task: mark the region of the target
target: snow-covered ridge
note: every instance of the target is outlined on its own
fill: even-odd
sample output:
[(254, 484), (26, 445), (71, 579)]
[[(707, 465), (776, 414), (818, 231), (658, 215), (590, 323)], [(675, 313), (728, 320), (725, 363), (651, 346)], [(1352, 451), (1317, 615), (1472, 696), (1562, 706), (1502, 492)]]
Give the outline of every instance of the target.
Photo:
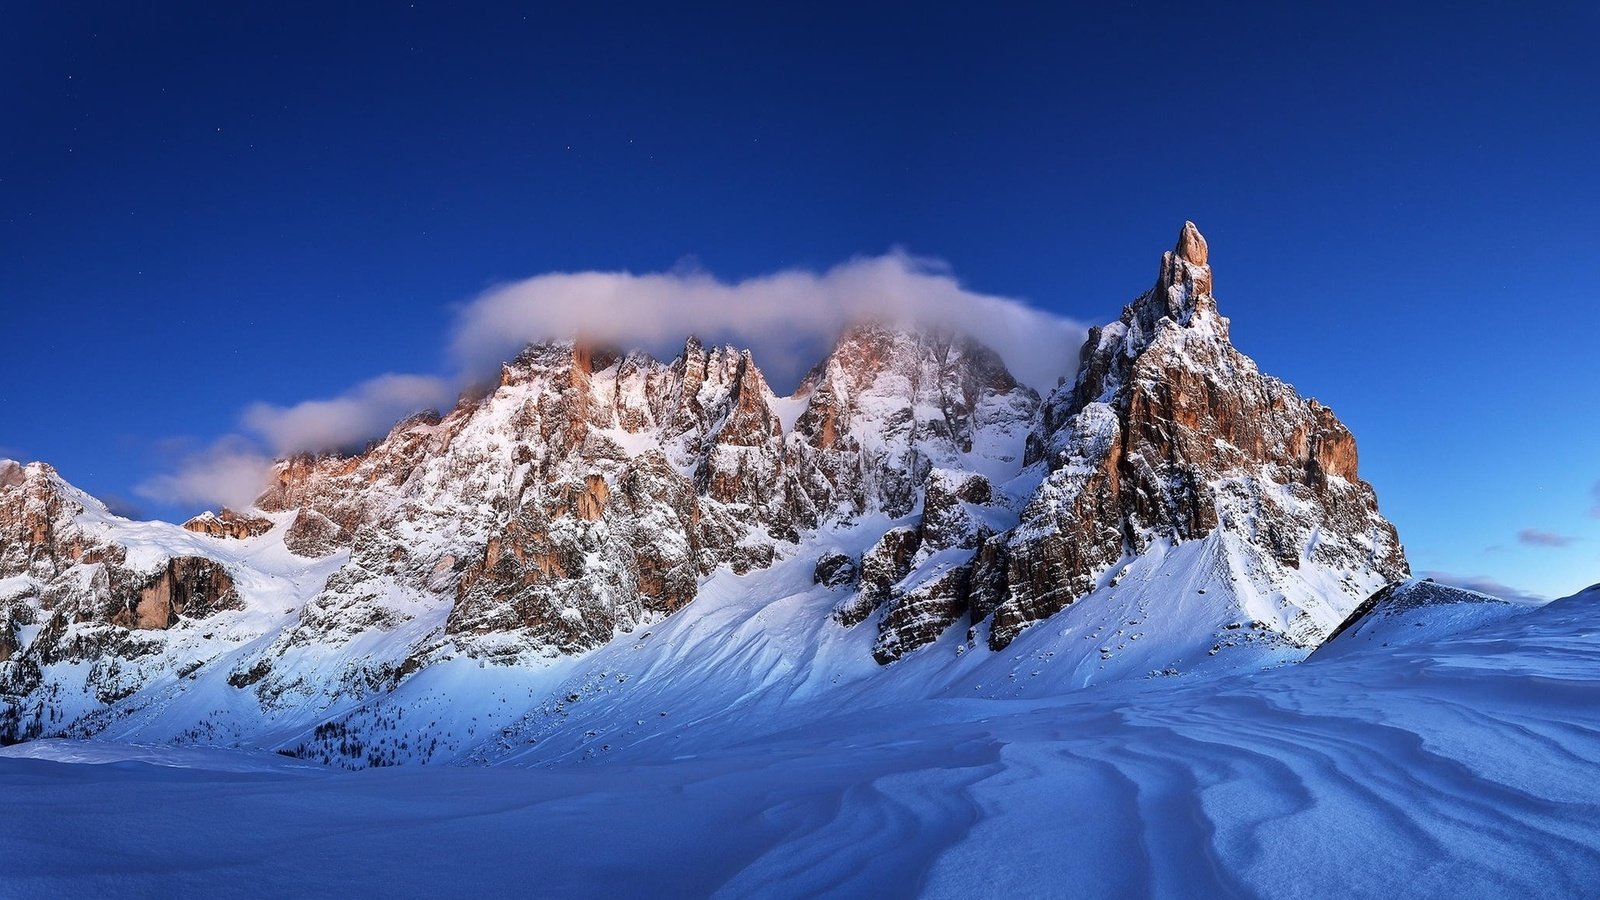
[(617, 734), (610, 747), (668, 739), (667, 707), (710, 718), (736, 708), (777, 723), (838, 702), (869, 705), (894, 697), (1042, 695), (1104, 681), (1249, 668), (1301, 658), (1377, 588), (1407, 573), (1398, 539), (1357, 472), (1354, 440), (1328, 409), (1263, 374), (1232, 346), (1214, 300), (1205, 241), (1190, 223), (1162, 262), (1157, 284), (1082, 347), (1079, 377), (1043, 400), (1013, 378), (996, 352), (962, 336), (863, 325), (849, 330), (790, 398), (776, 397), (749, 352), (690, 340), (672, 362), (565, 341), (531, 347), (503, 367), (498, 384), (443, 414), (414, 415), (358, 456), (304, 456), (281, 461), (255, 509), (174, 525), (121, 520), (43, 467), (0, 464), (0, 732), (14, 738), (56, 733), (290, 750), (348, 764), (518, 758), (557, 735)]

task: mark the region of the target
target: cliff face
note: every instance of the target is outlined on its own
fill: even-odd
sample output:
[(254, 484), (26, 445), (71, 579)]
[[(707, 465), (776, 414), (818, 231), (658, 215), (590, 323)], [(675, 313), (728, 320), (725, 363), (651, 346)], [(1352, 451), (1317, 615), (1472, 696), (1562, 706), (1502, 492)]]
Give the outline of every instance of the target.
[[(1152, 287), (1078, 349), (1078, 376), (1043, 399), (1014, 379), (997, 353), (963, 336), (866, 324), (848, 330), (790, 397), (777, 397), (748, 351), (689, 340), (672, 362), (571, 342), (534, 345), (503, 366), (497, 383), (442, 414), (416, 414), (355, 456), (300, 456), (278, 462), (254, 510), (199, 516), (181, 527), (120, 520), (42, 465), (0, 464), (0, 691), (14, 698), (13, 734), (60, 715), (59, 695), (85, 678), (71, 663), (94, 663), (85, 689), (110, 705), (74, 714), (84, 734), (139, 710), (165, 709), (191, 676), (249, 693), (265, 721), (372, 701), (419, 671), (454, 659), (532, 667), (591, 651), (695, 610), (700, 598), (738, 595), (766, 629), (800, 628), (886, 665), (946, 639), (970, 650), (1007, 648), (1030, 626), (1087, 603), (1101, 616), (1171, 624), (1173, 660), (1218, 653), (1238, 644), (1309, 648), (1372, 590), (1408, 571), (1396, 534), (1358, 473), (1355, 441), (1330, 410), (1264, 374), (1232, 345), (1214, 298), (1206, 240), (1187, 223)], [(815, 603), (775, 624), (755, 604), (794, 594)], [(1191, 583), (1204, 602), (1161, 584)], [(1089, 662), (1116, 654), (1098, 642)]]
[[(118, 520), (103, 505), (64, 482), (52, 467), (42, 463), (22, 464), (0, 459), (0, 600), (12, 632), (21, 624), (41, 624), (55, 617), (69, 623), (108, 624), (130, 629), (167, 629), (184, 613), (196, 619), (240, 604), (227, 569), (211, 560), (193, 556), (175, 556), (158, 560), (131, 559), (126, 547), (114, 539), (112, 523)], [(6, 634), (6, 643), (14, 644), (14, 634)]]
[(1097, 576), (1126, 554), (1140, 554), (1155, 540), (1185, 541), (1219, 531), (1237, 536), (1259, 554), (1262, 566), (1286, 570), (1312, 565), (1335, 571), (1371, 572), (1391, 581), (1409, 572), (1395, 529), (1379, 514), (1374, 491), (1358, 477), (1355, 440), (1331, 410), (1261, 372), (1229, 342), (1228, 321), (1217, 312), (1206, 243), (1192, 223), (1185, 224), (1176, 248), (1163, 256), (1158, 283), (1126, 308), (1119, 322), (1092, 330), (1083, 350), (1077, 382), (1052, 394), (1029, 445), (1029, 461), (1047, 466), (1050, 473), (1023, 513), (1021, 526), (996, 549), (1008, 558), (1006, 584), (995, 592), (991, 646), (1004, 647), (1027, 623), (1048, 617), (1092, 589)]

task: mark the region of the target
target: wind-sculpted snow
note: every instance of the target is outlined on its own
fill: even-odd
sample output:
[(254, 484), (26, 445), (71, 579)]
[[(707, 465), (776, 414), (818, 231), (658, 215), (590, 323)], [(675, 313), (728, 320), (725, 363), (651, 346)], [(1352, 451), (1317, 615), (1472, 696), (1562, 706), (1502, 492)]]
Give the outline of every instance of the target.
[(0, 753), (0, 787), (8, 801), (0, 826), (5, 892), (20, 895), (339, 895), (357, 897), (537, 893), (555, 896), (856, 896), (1265, 897), (1587, 897), (1600, 880), (1600, 651), (1600, 601), (1577, 596), (1502, 622), (1403, 648), (1364, 647), (1354, 653), (1245, 676), (1171, 678), (1033, 699), (957, 698), (835, 710), (785, 730), (764, 733), (741, 713), (701, 720), (670, 744), (530, 768), (407, 768), (341, 773), (245, 754), (37, 742)]

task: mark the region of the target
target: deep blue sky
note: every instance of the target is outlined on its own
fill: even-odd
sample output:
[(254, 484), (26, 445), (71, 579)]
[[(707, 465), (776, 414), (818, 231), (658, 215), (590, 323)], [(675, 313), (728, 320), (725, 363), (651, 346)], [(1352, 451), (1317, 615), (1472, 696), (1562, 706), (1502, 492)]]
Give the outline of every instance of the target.
[(1219, 301), (1240, 347), (1269, 370), (1333, 406), (1359, 436), (1363, 467), (1419, 569), (1490, 578), (1551, 596), (1600, 580), (1599, 445), (1596, 272), (1600, 265), (1600, 13), (1592, 3), (1466, 5), (1443, 13), (1433, 4), (1087, 5), (1082, 9), (880, 7), (744, 4), (667, 12), (584, 4), (505, 4), (469, 12), (427, 1), (322, 8), (333, 4), (6, 4), (0, 18), (0, 454), (48, 460), (92, 493), (126, 498), (180, 448), (235, 430), (246, 403), (325, 397), (382, 371), (442, 372), (451, 308), (492, 284), (557, 269), (666, 270), (688, 259), (729, 280), (794, 265), (820, 267), (897, 246), (946, 260), (966, 284), (1086, 320), (1107, 320), (1154, 278), (1158, 257), (1187, 217), (1211, 240)]

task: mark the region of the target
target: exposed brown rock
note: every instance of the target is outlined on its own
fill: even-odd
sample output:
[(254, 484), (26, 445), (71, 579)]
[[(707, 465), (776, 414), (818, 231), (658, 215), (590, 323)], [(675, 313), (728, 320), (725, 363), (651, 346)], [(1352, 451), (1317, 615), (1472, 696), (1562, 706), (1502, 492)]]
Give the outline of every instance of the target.
[(10, 460), (0, 460), (0, 577), (27, 574), (43, 580), (52, 579), (69, 567), (96, 553), (111, 552), (95, 538), (76, 526), (74, 519), (85, 511), (85, 502), (94, 502), (69, 490), (51, 465), (38, 462), (22, 465)]
[(968, 563), (937, 574), (908, 591), (897, 594), (884, 616), (873, 650), (874, 659), (882, 665), (900, 658), (906, 653), (934, 641), (951, 625), (969, 612), (969, 589), (972, 566)]
[(1206, 241), (1192, 221), (1186, 221), (1181, 231), (1175, 250), (1178, 257), (1197, 266), (1208, 266), (1208, 247)]
[(636, 588), (646, 609), (669, 614), (690, 602), (698, 591), (698, 577), (709, 572), (703, 546), (709, 531), (703, 527), (700, 503), (691, 483), (673, 468), (661, 454), (647, 453), (633, 460), (623, 474), (620, 485), (621, 505), (627, 510), (629, 521), (621, 531), (631, 552)]
[(1029, 622), (1048, 617), (1093, 589), (1095, 577), (1127, 553), (1141, 553), (1151, 536), (1176, 541), (1198, 538), (1218, 528), (1246, 535), (1285, 567), (1295, 568), (1307, 553), (1331, 568), (1373, 569), (1389, 578), (1409, 571), (1393, 527), (1379, 515), (1373, 489), (1357, 477), (1355, 444), (1349, 432), (1324, 405), (1300, 398), (1288, 385), (1264, 375), (1228, 341), (1228, 321), (1216, 313), (1205, 241), (1191, 223), (1186, 223), (1175, 250), (1164, 255), (1157, 286), (1126, 308), (1120, 322), (1090, 332), (1076, 384), (1051, 396), (1028, 458), (1048, 463), (1052, 471), (1007, 545), (1007, 585), (993, 613), (990, 645), (1003, 648)]
[(243, 608), (231, 577), (220, 563), (200, 557), (177, 557), (168, 561), (165, 567), (151, 579), (126, 598), (110, 619), (113, 624), (139, 630), (166, 629), (176, 624), (180, 616), (203, 618), (223, 610)]
[(271, 530), (273, 523), (267, 518), (240, 513), (225, 507), (218, 515), (207, 511), (183, 523), (182, 527), (190, 531), (220, 538), (243, 539), (258, 536)]
[(604, 514), (606, 502), (609, 495), (609, 489), (603, 476), (597, 475), (586, 476), (583, 489), (578, 493), (576, 501), (576, 514), (580, 519), (591, 522), (599, 520)]

